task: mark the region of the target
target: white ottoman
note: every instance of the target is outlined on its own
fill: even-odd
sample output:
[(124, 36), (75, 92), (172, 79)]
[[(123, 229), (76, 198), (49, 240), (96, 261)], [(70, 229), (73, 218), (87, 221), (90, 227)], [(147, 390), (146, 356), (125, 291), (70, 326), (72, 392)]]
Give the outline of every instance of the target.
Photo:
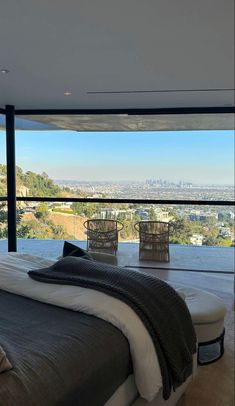
[[(205, 365), (216, 361), (224, 354), (224, 336), (225, 332), (224, 325), (224, 318), (226, 314), (226, 308), (222, 300), (215, 295), (199, 289), (181, 285), (169, 283), (180, 293), (185, 296), (185, 301), (189, 309), (196, 333), (198, 344), (198, 361), (199, 365)], [(210, 359), (210, 351), (207, 351), (209, 358), (202, 360), (201, 353), (202, 353), (201, 349), (206, 346), (211, 346), (216, 343), (219, 348), (217, 356), (212, 355)]]

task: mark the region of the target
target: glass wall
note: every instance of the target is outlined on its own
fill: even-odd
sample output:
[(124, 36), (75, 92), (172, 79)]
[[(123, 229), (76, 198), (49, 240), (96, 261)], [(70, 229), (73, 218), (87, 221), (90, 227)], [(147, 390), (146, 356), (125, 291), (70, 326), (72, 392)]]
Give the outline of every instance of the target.
[(132, 224), (139, 220), (158, 220), (174, 222), (179, 233), (172, 234), (170, 242), (174, 244), (229, 246), (234, 244), (233, 224), (234, 218), (232, 207), (208, 206), (153, 205), (147, 203), (149, 199), (176, 200), (232, 201), (234, 197), (233, 191), (234, 179), (234, 117), (230, 114), (209, 114), (205, 115), (138, 116), (119, 115), (111, 116), (34, 116), (17, 118), (16, 147), (17, 177), (17, 195), (21, 197), (57, 197), (64, 198), (77, 197), (81, 198), (140, 199), (146, 200), (145, 204), (123, 204), (70, 203), (21, 202), (18, 206), (19, 213), (18, 238), (39, 239), (72, 239), (87, 240), (83, 224), (87, 218), (111, 218), (121, 220), (126, 224), (120, 236), (120, 241), (139, 241)]
[[(32, 129), (26, 127), (24, 117), (21, 131), (17, 131), (16, 140), (17, 178), (18, 196), (51, 196), (131, 199), (233, 200), (234, 146), (233, 116), (228, 114), (220, 115), (212, 115), (134, 116), (69, 116), (61, 117), (41, 116), (35, 117), (37, 130), (33, 130), (34, 124), (31, 117), (30, 125)], [(40, 124), (42, 129), (37, 129)]]

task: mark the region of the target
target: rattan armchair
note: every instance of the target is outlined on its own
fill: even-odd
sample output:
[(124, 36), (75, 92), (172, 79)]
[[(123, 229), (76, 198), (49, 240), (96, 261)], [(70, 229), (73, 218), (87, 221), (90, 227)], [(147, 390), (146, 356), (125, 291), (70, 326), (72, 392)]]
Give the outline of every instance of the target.
[(118, 232), (122, 230), (124, 226), (122, 223), (116, 220), (102, 219), (93, 219), (85, 221), (84, 226), (86, 228), (87, 240), (87, 250), (100, 251), (105, 252), (112, 253), (116, 255), (116, 252), (118, 248)]
[(140, 221), (134, 225), (135, 229), (139, 232), (139, 260), (150, 260), (164, 262), (169, 262), (170, 258), (169, 251), (169, 223), (165, 222), (153, 221)]

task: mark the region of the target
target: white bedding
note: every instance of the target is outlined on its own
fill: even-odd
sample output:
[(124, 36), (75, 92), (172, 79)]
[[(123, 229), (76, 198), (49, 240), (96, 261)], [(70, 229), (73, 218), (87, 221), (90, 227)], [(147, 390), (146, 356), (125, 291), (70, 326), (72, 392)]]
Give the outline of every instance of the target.
[(27, 274), (28, 270), (46, 267), (54, 262), (42, 258), (20, 253), (12, 253), (5, 255), (0, 254), (0, 289), (47, 303), (94, 315), (111, 323), (123, 332), (129, 342), (132, 359), (136, 385), (142, 398), (151, 401), (157, 394), (162, 386), (162, 380), (157, 356), (151, 339), (147, 330), (142, 322), (131, 308), (119, 300), (101, 292), (96, 291), (75, 286), (68, 286), (62, 285), (41, 283), (31, 279)]

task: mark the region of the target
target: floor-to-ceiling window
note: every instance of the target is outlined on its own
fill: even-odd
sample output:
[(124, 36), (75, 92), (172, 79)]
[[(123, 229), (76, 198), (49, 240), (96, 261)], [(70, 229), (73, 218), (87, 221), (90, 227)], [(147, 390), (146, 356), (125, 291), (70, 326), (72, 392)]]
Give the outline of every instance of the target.
[[(234, 145), (233, 114), (184, 115), (154, 115), (141, 116), (121, 114), (120, 115), (82, 116), (38, 116), (18, 117), (16, 123), (17, 196), (22, 199), (18, 204), (17, 238), (57, 240), (85, 240), (86, 236), (83, 222), (90, 217), (119, 219), (125, 226), (120, 235), (120, 241), (138, 241), (138, 236), (134, 228), (134, 222), (144, 220), (170, 221), (174, 225), (169, 242), (176, 244), (218, 246), (231, 247), (234, 243), (233, 225), (235, 220), (232, 206), (206, 205), (206, 201), (233, 201)], [(44, 197), (57, 198), (65, 198), (64, 202), (44, 201)], [(96, 199), (115, 199), (121, 202), (97, 203)], [(76, 202), (68, 201), (69, 198), (92, 199), (89, 203), (81, 201)], [(41, 197), (41, 201), (24, 201), (24, 197)], [(193, 202), (189, 205), (185, 204), (177, 204), (177, 200)], [(161, 204), (152, 201), (161, 199), (165, 202)], [(204, 201), (205, 205), (197, 205), (199, 200)]]

